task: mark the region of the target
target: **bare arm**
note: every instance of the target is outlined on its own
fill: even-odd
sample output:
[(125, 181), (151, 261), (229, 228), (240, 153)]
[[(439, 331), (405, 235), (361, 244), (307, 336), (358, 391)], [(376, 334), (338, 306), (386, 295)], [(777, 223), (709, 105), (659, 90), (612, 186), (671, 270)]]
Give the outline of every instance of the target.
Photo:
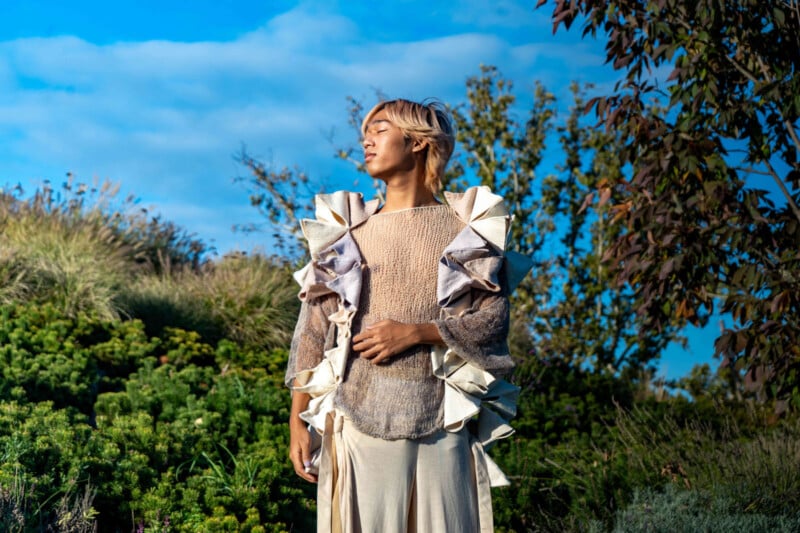
[(296, 473), (302, 478), (313, 483), (317, 483), (317, 476), (306, 472), (305, 467), (311, 460), (311, 437), (308, 430), (307, 425), (298, 415), (307, 409), (311, 397), (306, 393), (301, 393), (293, 390), (292, 395), (291, 413), (289, 420), (290, 437), (289, 456), (293, 464)]

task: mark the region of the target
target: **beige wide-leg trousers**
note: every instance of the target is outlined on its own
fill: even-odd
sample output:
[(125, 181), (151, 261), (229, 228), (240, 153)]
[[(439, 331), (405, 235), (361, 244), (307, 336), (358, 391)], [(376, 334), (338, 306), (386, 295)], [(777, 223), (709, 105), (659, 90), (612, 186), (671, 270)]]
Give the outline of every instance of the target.
[(431, 436), (413, 440), (384, 440), (368, 436), (355, 429), (349, 420), (337, 413), (330, 416), (323, 441), (323, 452), (318, 491), (318, 532), (367, 533), (469, 533), (479, 532), (479, 514), (475, 470), (469, 435), (465, 430), (453, 434), (442, 430)]

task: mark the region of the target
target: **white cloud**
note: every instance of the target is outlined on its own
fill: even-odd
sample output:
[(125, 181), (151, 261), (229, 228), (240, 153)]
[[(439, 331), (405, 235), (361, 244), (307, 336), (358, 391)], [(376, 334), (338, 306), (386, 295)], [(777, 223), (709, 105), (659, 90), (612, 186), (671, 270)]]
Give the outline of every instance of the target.
[[(60, 176), (69, 169), (85, 180), (95, 175), (123, 182), (123, 189), (135, 192), (147, 202), (167, 199), (161, 210), (168, 217), (175, 215), (193, 231), (216, 225), (217, 208), (192, 214), (176, 205), (195, 201), (202, 210), (218, 201), (229, 205), (247, 197), (229, 182), (240, 170), (231, 158), (243, 141), (255, 153), (268, 153), (275, 166), (298, 164), (316, 176), (334, 176), (347, 186), (356, 178), (332, 157), (333, 148), (321, 133), (337, 125), (337, 141), (344, 142), (349, 135), (345, 125), (345, 96), (365, 97), (369, 105), (377, 87), (390, 96), (421, 98), (436, 96), (451, 103), (463, 99), (465, 78), (477, 74), (479, 63), (498, 65), (505, 74), (527, 84), (543, 73), (533, 69), (549, 56), (565, 63), (570, 56), (576, 72), (592, 60), (585, 51), (532, 44), (514, 45), (500, 33), (485, 30), (490, 24), (507, 24), (518, 15), (507, 2), (507, 9), (493, 12), (500, 19), (480, 25), (481, 31), (449, 35), (444, 28), (438, 37), (408, 41), (383, 42), (366, 38), (354, 21), (307, 3), (232, 41), (175, 42), (171, 41), (126, 42), (97, 45), (73, 36), (22, 39), (0, 43), (0, 85), (8, 88), (0, 94), (0, 140), (9, 159), (0, 162), (0, 180), (41, 176), (42, 169), (53, 169)], [(24, 166), (19, 161), (41, 162)]]

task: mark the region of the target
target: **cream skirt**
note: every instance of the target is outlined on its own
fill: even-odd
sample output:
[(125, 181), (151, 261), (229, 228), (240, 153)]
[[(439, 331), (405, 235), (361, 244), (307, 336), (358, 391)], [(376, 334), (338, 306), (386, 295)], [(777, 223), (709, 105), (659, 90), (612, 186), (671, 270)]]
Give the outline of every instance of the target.
[(467, 533), (492, 531), (491, 500), (486, 473), (480, 471), (480, 461), (475, 460), (475, 442), (465, 429), (456, 433), (440, 431), (433, 435), (419, 439), (384, 440), (368, 436), (358, 431), (347, 418), (338, 413), (329, 415), (322, 444), (318, 492), (318, 532), (367, 533)]

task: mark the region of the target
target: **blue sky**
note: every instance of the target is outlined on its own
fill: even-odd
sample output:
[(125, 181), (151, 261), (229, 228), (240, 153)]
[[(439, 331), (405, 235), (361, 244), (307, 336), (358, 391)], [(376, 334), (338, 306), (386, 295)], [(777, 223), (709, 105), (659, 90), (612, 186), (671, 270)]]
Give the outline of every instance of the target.
[[(232, 181), (247, 172), (232, 157), (244, 143), (253, 155), (277, 168), (298, 165), (315, 179), (337, 187), (370, 192), (370, 182), (358, 177), (347, 163), (336, 159), (327, 133), (333, 131), (335, 144), (343, 146), (356, 140), (346, 126), (346, 96), (353, 96), (373, 104), (377, 88), (388, 96), (420, 99), (432, 96), (453, 104), (465, 100), (464, 80), (478, 73), (480, 64), (492, 64), (515, 83), (516, 93), (524, 105), (536, 79), (567, 102), (567, 87), (572, 80), (610, 86), (618, 76), (604, 64), (603, 43), (580, 40), (579, 31), (552, 33), (547, 10), (533, 11), (534, 1), (497, 0), (364, 2), (195, 0), (191, 2), (139, 0), (102, 1), (6, 0), (0, 6), (0, 186), (20, 183), (29, 191), (46, 180), (60, 185), (69, 170), (81, 181), (109, 179), (159, 212), (224, 252), (236, 249), (251, 250), (266, 246), (265, 236), (233, 234), (232, 225), (260, 221), (243, 188)], [(703, 333), (691, 332), (689, 353), (673, 347), (661, 366), (670, 378), (685, 374), (695, 361), (709, 361), (716, 326)]]

